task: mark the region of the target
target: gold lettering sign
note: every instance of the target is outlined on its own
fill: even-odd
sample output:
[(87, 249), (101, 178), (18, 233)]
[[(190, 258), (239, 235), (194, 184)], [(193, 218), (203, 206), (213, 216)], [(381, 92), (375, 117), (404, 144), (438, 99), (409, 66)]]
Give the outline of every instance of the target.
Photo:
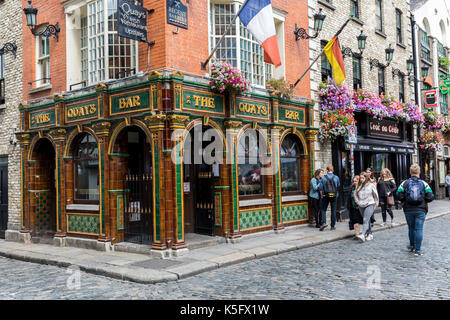
[(263, 105), (252, 104), (250, 103), (245, 103), (241, 102), (238, 107), (240, 112), (242, 112), (250, 114), (261, 115), (266, 116), (268, 113), (267, 107)]
[(134, 96), (130, 97), (124, 98), (119, 99), (119, 108), (120, 110), (125, 109), (129, 109), (142, 106), (141, 105), (140, 100), (140, 96)]
[(300, 120), (299, 115), (300, 117), (300, 113), (298, 111), (286, 110), (285, 111), (285, 119), (296, 120)]
[(192, 96), (187, 96), (186, 99), (186, 103), (188, 104), (192, 104), (192, 98), (194, 102), (194, 106), (197, 107), (206, 108), (215, 109), (214, 98), (215, 97), (211, 97), (194, 95), (191, 97)]
[(51, 121), (49, 112), (44, 114), (33, 115), (32, 118), (32, 124), (36, 124), (38, 125), (47, 123)]
[(97, 112), (97, 108), (95, 104), (89, 104), (91, 105), (80, 106), (68, 109), (67, 112), (67, 116), (69, 119), (74, 118), (83, 117), (95, 114)]

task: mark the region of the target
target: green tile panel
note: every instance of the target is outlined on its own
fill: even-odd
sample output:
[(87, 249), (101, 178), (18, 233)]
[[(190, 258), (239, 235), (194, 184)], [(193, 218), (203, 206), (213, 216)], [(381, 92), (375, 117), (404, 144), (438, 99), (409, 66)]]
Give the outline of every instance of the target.
[(283, 222), (289, 222), (301, 220), (304, 220), (308, 218), (308, 209), (306, 203), (301, 205), (283, 206), (282, 213), (283, 218)]
[(272, 208), (267, 208), (265, 209), (259, 209), (248, 211), (241, 211), (239, 220), (240, 230), (250, 229), (262, 227), (271, 226), (272, 224)]

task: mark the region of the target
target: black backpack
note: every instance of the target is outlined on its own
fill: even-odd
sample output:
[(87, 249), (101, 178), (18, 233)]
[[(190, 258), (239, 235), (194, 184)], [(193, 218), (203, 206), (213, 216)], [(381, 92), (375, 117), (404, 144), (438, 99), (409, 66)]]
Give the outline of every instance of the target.
[(425, 199), (425, 187), (423, 181), (420, 179), (408, 179), (405, 183), (405, 188), (406, 202), (411, 205), (420, 205)]
[(329, 198), (335, 198), (337, 195), (337, 187), (334, 181), (334, 175), (330, 180), (326, 174), (325, 176), (326, 182), (323, 187), (324, 195)]

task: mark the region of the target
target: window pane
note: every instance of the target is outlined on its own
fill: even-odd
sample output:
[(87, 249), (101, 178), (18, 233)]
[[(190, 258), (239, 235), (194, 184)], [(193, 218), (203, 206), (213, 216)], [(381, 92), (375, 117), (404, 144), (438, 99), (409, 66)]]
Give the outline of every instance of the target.
[(75, 189), (77, 199), (82, 200), (90, 200), (99, 201), (99, 179), (98, 160), (91, 160), (89, 161), (77, 161), (76, 171), (77, 177), (77, 183)]
[(263, 190), (262, 189), (262, 183), (261, 170), (262, 166), (260, 161), (255, 159), (250, 159), (246, 158), (244, 162), (255, 162), (253, 163), (238, 164), (239, 184), (239, 195), (251, 195), (262, 194)]
[(281, 157), (281, 176), (282, 192), (291, 191), (299, 191), (299, 183), (298, 185), (299, 177), (299, 167), (298, 162), (299, 164), (298, 158), (285, 158)]

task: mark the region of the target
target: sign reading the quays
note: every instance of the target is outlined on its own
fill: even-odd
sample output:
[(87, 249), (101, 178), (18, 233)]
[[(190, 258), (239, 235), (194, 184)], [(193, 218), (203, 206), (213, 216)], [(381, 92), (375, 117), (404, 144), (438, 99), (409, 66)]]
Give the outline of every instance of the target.
[(65, 123), (69, 123), (82, 120), (92, 119), (98, 117), (98, 103), (99, 102), (96, 100), (91, 101), (77, 104), (67, 105), (65, 109)]
[(54, 125), (56, 124), (56, 117), (55, 110), (56, 109), (48, 109), (50, 110), (30, 112), (29, 115), (29, 125), (31, 129), (44, 127)]
[(244, 116), (249, 117), (255, 118), (269, 119), (270, 113), (269, 109), (269, 105), (267, 103), (263, 103), (252, 101), (243, 100), (237, 99), (236, 102), (236, 115)]
[(211, 113), (224, 114), (224, 97), (220, 95), (208, 93), (204, 93), (199, 91), (188, 91), (184, 90), (183, 93), (183, 109), (189, 110), (210, 112)]
[(300, 109), (290, 108), (282, 106), (280, 106), (279, 109), (279, 122), (293, 123), (300, 124), (305, 124), (305, 113), (304, 109)]
[(149, 92), (147, 89), (146, 91), (134, 92), (123, 95), (115, 95), (110, 97), (110, 116), (131, 113), (135, 112), (140, 111), (150, 110), (150, 103)]

